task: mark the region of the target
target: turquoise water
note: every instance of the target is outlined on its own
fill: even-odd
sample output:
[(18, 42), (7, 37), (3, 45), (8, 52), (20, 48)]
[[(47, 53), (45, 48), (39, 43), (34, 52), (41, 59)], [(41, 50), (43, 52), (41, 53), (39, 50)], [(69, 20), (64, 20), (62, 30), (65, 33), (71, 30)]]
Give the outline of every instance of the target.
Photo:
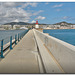
[(44, 33), (50, 33), (48, 34), (54, 37), (64, 41), (75, 46), (75, 29), (58, 29), (54, 30), (43, 30)]

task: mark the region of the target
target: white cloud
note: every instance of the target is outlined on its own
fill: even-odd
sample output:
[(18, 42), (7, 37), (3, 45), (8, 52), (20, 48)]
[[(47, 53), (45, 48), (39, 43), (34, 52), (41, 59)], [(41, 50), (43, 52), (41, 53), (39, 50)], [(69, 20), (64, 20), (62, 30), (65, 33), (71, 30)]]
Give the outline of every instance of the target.
[(36, 7), (38, 3), (34, 2), (33, 3), (31, 2), (24, 2), (26, 3), (20, 2), (0, 2), (0, 6), (1, 4), (2, 6), (7, 8), (8, 6), (8, 8), (13, 7), (20, 6), (21, 8), (25, 8), (29, 5), (33, 7)]
[(23, 8), (25, 8), (29, 5), (33, 6), (31, 7), (36, 7), (38, 3), (34, 3), (36, 2), (32, 3), (28, 2), (24, 4), (20, 7)]
[(30, 23), (36, 23), (36, 21), (34, 20)]
[(35, 13), (33, 9), (33, 11), (31, 10), (30, 9), (28, 13), (28, 10), (25, 10), (21, 7), (24, 6), (24, 8), (28, 6), (29, 5), (33, 7), (36, 7), (38, 3), (32, 3), (28, 2), (28, 3), (14, 2), (10, 3), (12, 2), (5, 2), (1, 3), (0, 1), (0, 12), (1, 10), (0, 15), (0, 24), (8, 23), (11, 22), (15, 21), (22, 22), (29, 22), (32, 16), (35, 16), (44, 11), (42, 10), (40, 10), (36, 12)]
[(46, 5), (50, 3), (48, 2), (45, 3)]
[[(25, 10), (19, 7), (15, 8), (17, 7), (13, 7), (14, 5), (14, 4), (13, 2), (12, 5), (10, 4), (12, 3), (6, 3), (8, 5), (6, 8), (5, 5), (6, 7), (5, 2), (4, 4), (3, 2), (0, 6), (0, 12), (1, 10), (0, 15), (0, 24), (2, 24), (6, 23), (11, 22), (17, 19), (17, 20), (23, 22), (21, 21), (26, 22), (27, 22), (32, 18), (30, 18), (32, 15), (32, 13), (28, 12)], [(11, 7), (13, 8), (7, 7), (9, 6), (13, 6)], [(18, 5), (20, 4), (15, 4)]]
[(56, 11), (61, 11), (61, 9), (56, 9)]
[(39, 16), (36, 18), (34, 19), (40, 20), (44, 20), (46, 17)]
[(27, 7), (27, 9), (30, 9), (30, 7)]
[(60, 4), (58, 5), (54, 5), (53, 8), (60, 7), (64, 6), (62, 5), (64, 4)]
[(40, 13), (45, 11), (42, 10), (40, 10), (32, 14), (34, 15), (38, 15)]
[(1, 2), (0, 4), (4, 7), (8, 8), (7, 7), (9, 8), (12, 7), (20, 6), (18, 5), (23, 5), (23, 3), (19, 2)]
[(17, 19), (15, 20), (12, 21), (14, 22), (19, 22), (19, 20)]
[(62, 17), (57, 17), (52, 19), (56, 20), (60, 19), (59, 20), (61, 19), (62, 20), (70, 20), (75, 18), (68, 16), (64, 16)]
[(68, 16), (64, 16), (64, 17), (61, 18), (63, 19), (68, 19), (69, 17)]
[(65, 16), (60, 19), (70, 20), (75, 19), (75, 18), (69, 16)]
[(31, 3), (29, 4), (33, 7), (36, 7), (38, 3)]

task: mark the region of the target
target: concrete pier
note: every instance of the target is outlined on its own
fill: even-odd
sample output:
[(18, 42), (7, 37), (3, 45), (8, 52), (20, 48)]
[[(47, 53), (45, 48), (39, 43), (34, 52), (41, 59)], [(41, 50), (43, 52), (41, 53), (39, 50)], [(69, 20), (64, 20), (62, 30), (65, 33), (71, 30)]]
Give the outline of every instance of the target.
[[(9, 51), (8, 49), (8, 53), (9, 52), (5, 57), (6, 58), (1, 59), (0, 57), (0, 73), (39, 73), (39, 69), (37, 57), (37, 49), (34, 39), (33, 31), (31, 29), (22, 39), (10, 52)], [(7, 52), (4, 54), (5, 55)]]
[(27, 73), (36, 73), (34, 74), (39, 73), (55, 73), (53, 74), (58, 73), (56, 74), (61, 73), (75, 73), (75, 46), (69, 44), (58, 39), (43, 33), (43, 32), (33, 29), (31, 30), (29, 30), (27, 34), (16, 44), (18, 45), (13, 45), (13, 49), (11, 50), (7, 50), (4, 54), (4, 58), (0, 58), (0, 73), (20, 73), (18, 74)]
[[(75, 73), (75, 46), (72, 45), (63, 41), (49, 35), (47, 35), (43, 33), (38, 31), (39, 30), (33, 30), (35, 31), (35, 35), (37, 39), (36, 41), (38, 42), (39, 47), (41, 55), (42, 58), (44, 62), (43, 62), (45, 65), (46, 73)], [(54, 60), (54, 64), (53, 62)]]

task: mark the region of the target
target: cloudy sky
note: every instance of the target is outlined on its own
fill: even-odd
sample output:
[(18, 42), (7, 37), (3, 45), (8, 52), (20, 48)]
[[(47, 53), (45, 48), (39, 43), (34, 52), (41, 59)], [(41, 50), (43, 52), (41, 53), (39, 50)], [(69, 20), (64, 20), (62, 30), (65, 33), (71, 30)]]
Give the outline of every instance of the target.
[(38, 22), (40, 23), (53, 24), (58, 22), (65, 21), (71, 23), (75, 23), (75, 3), (73, 2), (66, 2), (68, 3), (62, 2), (0, 2), (0, 24), (2, 24), (10, 22), (24, 22), (35, 23), (36, 20), (40, 21)]

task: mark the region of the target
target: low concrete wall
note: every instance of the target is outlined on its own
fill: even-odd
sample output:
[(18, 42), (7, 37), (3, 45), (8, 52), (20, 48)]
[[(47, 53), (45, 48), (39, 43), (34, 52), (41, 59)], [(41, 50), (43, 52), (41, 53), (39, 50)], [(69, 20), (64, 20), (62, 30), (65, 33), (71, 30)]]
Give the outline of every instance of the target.
[(47, 47), (56, 59), (61, 66), (65, 72), (66, 73), (75, 73), (75, 46), (69, 44), (65, 42), (55, 38), (51, 36), (45, 34), (37, 30), (35, 30), (36, 33), (42, 41)]
[(37, 45), (38, 53), (40, 57), (43, 69), (44, 73), (64, 73), (63, 69), (62, 68), (58, 63), (53, 56), (53, 54), (52, 56), (50, 52), (42, 41), (38, 36), (38, 34), (37, 36), (34, 30), (33, 30), (36, 44)]

